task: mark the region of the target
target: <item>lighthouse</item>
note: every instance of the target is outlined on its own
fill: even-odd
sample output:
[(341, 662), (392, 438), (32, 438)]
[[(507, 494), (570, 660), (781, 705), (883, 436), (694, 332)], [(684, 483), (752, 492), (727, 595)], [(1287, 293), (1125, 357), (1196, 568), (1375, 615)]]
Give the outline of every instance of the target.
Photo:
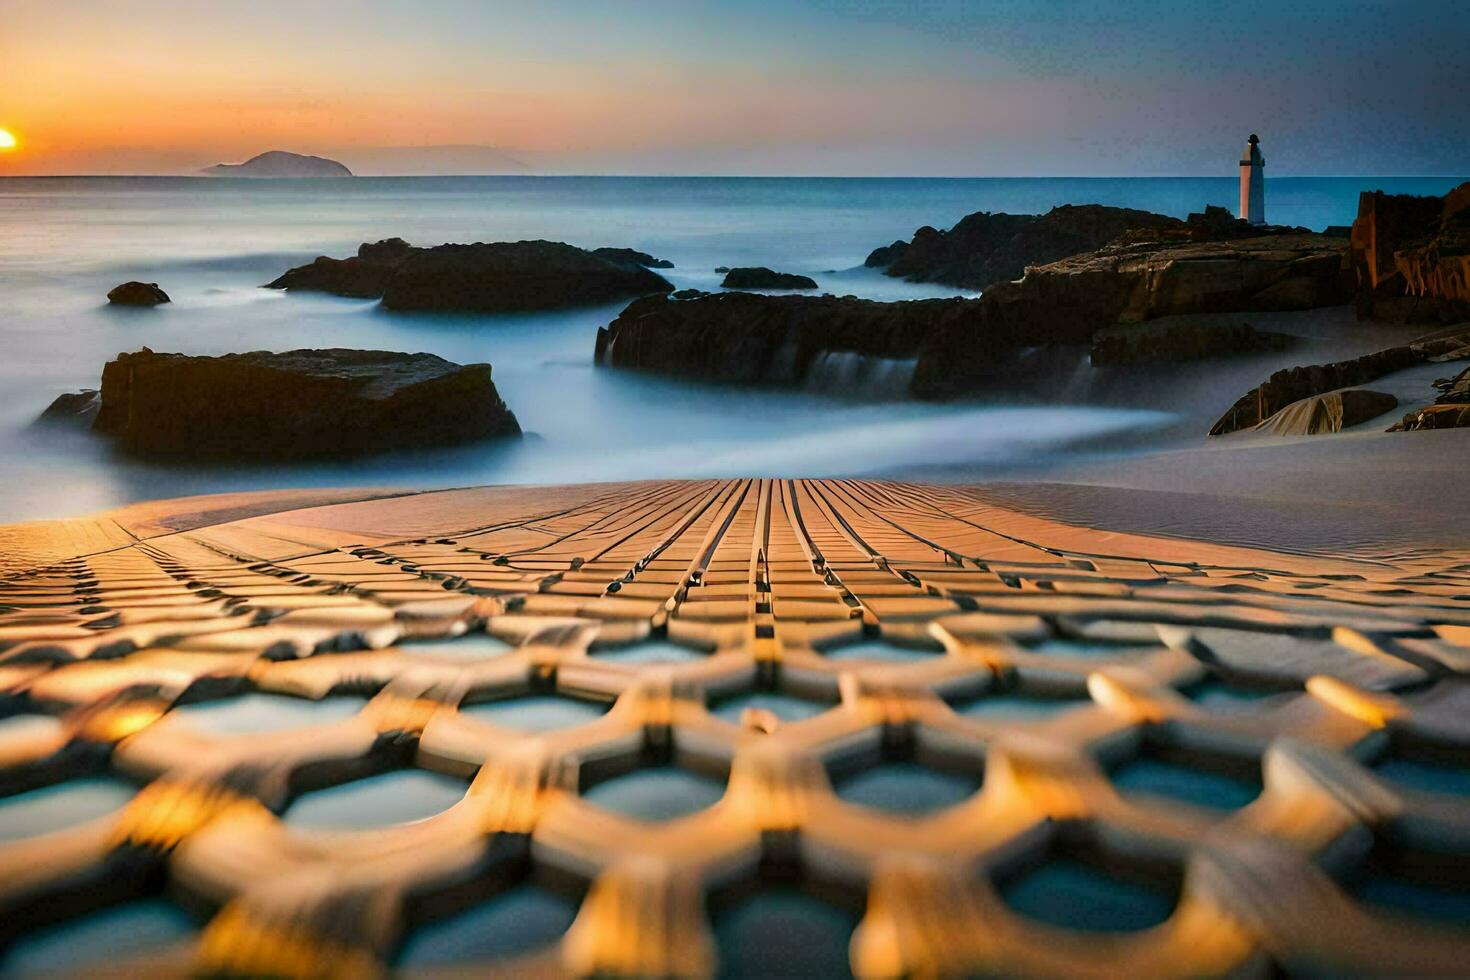
[(1259, 137), (1251, 133), (1239, 163), (1240, 169), (1240, 192), (1239, 217), (1246, 220), (1253, 225), (1265, 224), (1264, 201), (1264, 181), (1263, 177), (1264, 159), (1259, 147)]

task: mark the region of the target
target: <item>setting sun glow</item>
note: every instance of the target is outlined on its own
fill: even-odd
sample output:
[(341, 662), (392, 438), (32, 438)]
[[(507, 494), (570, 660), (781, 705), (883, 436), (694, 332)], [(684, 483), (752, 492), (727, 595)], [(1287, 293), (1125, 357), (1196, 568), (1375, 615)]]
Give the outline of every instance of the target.
[(0, 151), (7, 151), (13, 149), (17, 146), (17, 139), (7, 130), (0, 128)]

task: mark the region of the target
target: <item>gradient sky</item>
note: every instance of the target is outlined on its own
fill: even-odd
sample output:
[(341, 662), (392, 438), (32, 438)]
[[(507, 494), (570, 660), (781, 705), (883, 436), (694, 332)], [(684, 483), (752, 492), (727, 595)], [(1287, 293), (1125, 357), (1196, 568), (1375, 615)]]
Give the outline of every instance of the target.
[(908, 0), (559, 2), (274, 0), (0, 0), (0, 123), (23, 141), (19, 151), (0, 155), (0, 173), (178, 173), (276, 148), (349, 157), (356, 148), (474, 143), (502, 147), (540, 171), (593, 173), (1004, 175), (1230, 174), (1245, 135), (1260, 132), (1271, 174), (1458, 174), (1470, 170), (1470, 3), (1463, 0), (1052, 0)]

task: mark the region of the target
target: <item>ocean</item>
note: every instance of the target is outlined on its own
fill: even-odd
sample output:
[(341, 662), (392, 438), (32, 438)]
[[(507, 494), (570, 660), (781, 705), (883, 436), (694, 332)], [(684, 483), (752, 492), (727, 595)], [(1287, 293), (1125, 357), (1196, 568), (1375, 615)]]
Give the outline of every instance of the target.
[[(615, 317), (623, 304), (534, 315), (389, 314), (370, 302), (265, 290), (260, 285), (317, 255), (351, 255), (359, 243), (398, 235), (416, 244), (544, 238), (589, 247), (626, 245), (674, 262), (664, 275), (678, 287), (717, 288), (716, 266), (759, 265), (813, 276), (824, 291), (886, 300), (963, 294), (943, 287), (905, 283), (861, 267), (867, 252), (928, 224), (944, 229), (975, 210), (1035, 213), (1063, 203), (1104, 203), (1183, 216), (1208, 204), (1235, 207), (1236, 180), (1229, 178), (973, 179), (472, 177), (278, 181), (195, 178), (0, 178), (0, 523), (81, 514), (144, 499), (259, 488), (362, 485), (423, 487), (713, 476), (896, 474), (957, 463), (983, 474), (1065, 458), (1118, 433), (1167, 432), (1173, 407), (1155, 391), (1095, 402), (1066, 389), (1045, 400), (979, 392), (973, 401), (931, 406), (904, 399), (901, 369), (866, 375), (859, 365), (825, 364), (805, 391), (762, 391), (695, 384), (593, 368), (595, 330)], [(290, 466), (161, 464), (121, 458), (90, 436), (30, 427), (57, 393), (95, 385), (107, 359), (143, 347), (197, 354), (311, 347), (349, 347), (431, 352), (459, 362), (491, 362), (500, 392), (532, 437), (521, 441)], [(1440, 195), (1459, 182), (1453, 178), (1273, 178), (1266, 183), (1269, 220), (1319, 229), (1352, 221), (1361, 189)], [(109, 308), (105, 292), (128, 278), (157, 281), (175, 301), (153, 311)]]

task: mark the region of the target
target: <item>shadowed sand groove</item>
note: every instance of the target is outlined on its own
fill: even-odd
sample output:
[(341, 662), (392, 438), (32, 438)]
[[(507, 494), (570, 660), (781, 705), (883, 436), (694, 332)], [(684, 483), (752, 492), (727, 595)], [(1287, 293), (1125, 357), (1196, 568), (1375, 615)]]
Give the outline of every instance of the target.
[[(67, 967), (251, 975), (370, 975), (394, 968), (494, 968), (506, 975), (703, 975), (769, 969), (765, 945), (861, 976), (998, 974), (1207, 975), (1236, 971), (1457, 973), (1465, 965), (1470, 934), (1430, 908), (1455, 907), (1470, 889), (1470, 553), (1413, 549), (1401, 557), (1324, 556), (1067, 525), (963, 487), (856, 481), (722, 480), (444, 491), (386, 497), (161, 502), (134, 515), (0, 531), (26, 546), (8, 556), (0, 589), (0, 723), (0, 803), (0, 972), (64, 947)], [(147, 946), (88, 947), (101, 913), (144, 916), (167, 900), (198, 917)], [(36, 802), (102, 785), (124, 789), (71, 820), (35, 819)]]

